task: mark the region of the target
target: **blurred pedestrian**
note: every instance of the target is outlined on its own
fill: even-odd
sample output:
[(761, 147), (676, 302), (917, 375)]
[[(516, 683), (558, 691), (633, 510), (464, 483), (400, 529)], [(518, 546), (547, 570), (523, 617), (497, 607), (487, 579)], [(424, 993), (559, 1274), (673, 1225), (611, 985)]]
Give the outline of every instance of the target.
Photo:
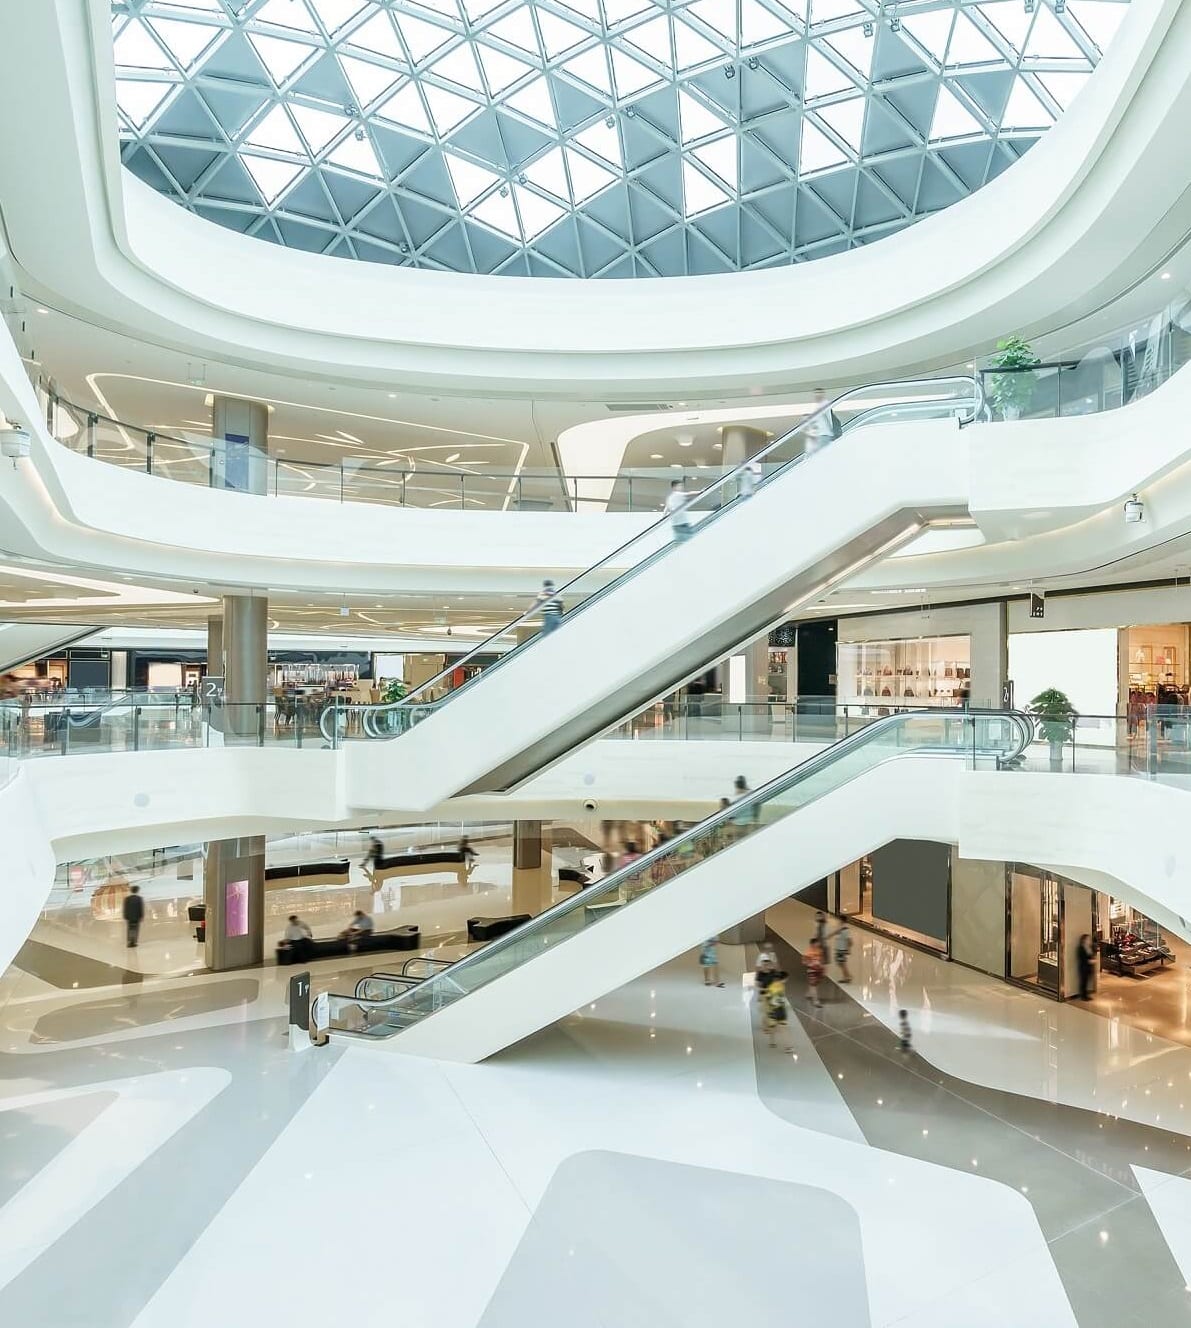
[(819, 987), (823, 976), (825, 959), (824, 951), (816, 938), (812, 936), (803, 960), (809, 999), (815, 1009), (822, 1009), (822, 1003), (819, 993)]
[(1079, 998), (1084, 1001), (1090, 1001), (1092, 997), (1091, 993), (1094, 971), (1094, 961), (1095, 951), (1091, 936), (1087, 934), (1082, 934), (1079, 939), (1077, 951), (1079, 990)]
[(850, 930), (845, 919), (830, 935), (835, 963), (840, 971), (840, 984), (851, 983), (851, 976), (848, 965), (852, 944), (852, 938)]
[(778, 969), (770, 977), (765, 989), (764, 999), (765, 1009), (765, 1021), (764, 1025), (769, 1045), (773, 1047), (775, 1031), (782, 1031), (784, 1050), (793, 1050), (789, 1030), (789, 1007), (786, 995), (786, 974)]
[(689, 512), (686, 506), (692, 496), (684, 491), (681, 480), (671, 481), (670, 491), (666, 499), (664, 510), (669, 517), (673, 536), (676, 542), (682, 542), (689, 538), (692, 533), (692, 525)]
[(821, 388), (816, 388), (814, 395), (811, 412), (804, 425), (805, 455), (810, 456), (838, 437), (841, 431), (836, 417), (828, 405), (827, 393)]
[(718, 955), (718, 937), (713, 937), (705, 941), (700, 951), (699, 962), (703, 972), (704, 985), (723, 988), (725, 984), (719, 978)]
[(140, 887), (134, 884), (130, 888), (130, 892), (125, 898), (122, 905), (122, 913), (126, 926), (126, 944), (128, 948), (137, 948), (139, 941), (139, 934), (145, 911), (144, 899), (140, 894)]
[(564, 611), (563, 601), (556, 591), (554, 582), (549, 579), (544, 579), (540, 590), (532, 603), (530, 612), (539, 611), (541, 618), (540, 634), (545, 635), (554, 631), (561, 623)]
[(899, 1050), (907, 1054), (912, 1048), (912, 1032), (907, 1009), (900, 1009), (898, 1015)]
[(762, 467), (760, 461), (754, 458), (745, 463), (739, 474), (739, 496), (743, 499), (751, 498), (760, 482), (763, 474)]

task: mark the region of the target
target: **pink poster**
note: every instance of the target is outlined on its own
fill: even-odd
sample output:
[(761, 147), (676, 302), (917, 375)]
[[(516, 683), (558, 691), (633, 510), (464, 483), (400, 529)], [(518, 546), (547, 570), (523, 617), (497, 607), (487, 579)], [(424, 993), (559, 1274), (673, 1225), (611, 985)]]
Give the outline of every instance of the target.
[(247, 936), (249, 929), (248, 906), (248, 888), (249, 884), (247, 880), (227, 882), (225, 889), (225, 936), (229, 938)]

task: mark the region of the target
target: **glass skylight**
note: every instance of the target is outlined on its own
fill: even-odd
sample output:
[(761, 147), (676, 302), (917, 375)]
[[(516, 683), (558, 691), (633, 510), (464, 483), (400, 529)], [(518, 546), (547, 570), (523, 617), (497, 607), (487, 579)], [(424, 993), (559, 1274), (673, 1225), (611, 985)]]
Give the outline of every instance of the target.
[(1015, 161), (1074, 101), (1128, 12), (1124, 0), (769, 0), (112, 0), (113, 48), (123, 161), (141, 178), (205, 218), (274, 242), (345, 257), (441, 269), (547, 276), (637, 276), (716, 272), (789, 264), (872, 242), (976, 190)]

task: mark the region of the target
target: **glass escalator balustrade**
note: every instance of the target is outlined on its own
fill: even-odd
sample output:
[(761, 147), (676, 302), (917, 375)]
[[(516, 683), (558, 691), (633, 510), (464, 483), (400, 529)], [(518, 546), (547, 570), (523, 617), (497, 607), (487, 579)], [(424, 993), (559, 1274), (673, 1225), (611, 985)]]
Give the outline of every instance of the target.
[[(688, 498), (682, 509), (697, 518), (699, 527), (722, 517), (752, 493), (830, 444), (837, 437), (856, 428), (903, 418), (976, 420), (984, 406), (978, 379), (961, 376), (876, 384), (845, 392), (818, 408), (791, 429), (772, 440), (751, 459), (723, 473)], [(323, 715), (323, 734), (345, 736), (352, 727), (349, 716), (358, 714), (360, 737), (392, 739), (434, 713), (443, 703), (533, 645), (540, 633), (507, 650), (508, 640), (520, 630), (539, 626), (541, 611), (535, 605), (397, 703), (331, 708)], [(566, 611), (555, 630), (564, 630), (578, 613), (668, 553), (673, 546), (670, 529), (673, 514), (668, 513), (620, 547), (555, 590)], [(480, 656), (503, 652), (495, 663), (466, 675)], [(841, 425), (838, 415), (849, 414), (849, 422)]]
[(627, 867), (582, 890), (511, 933), (496, 940), (408, 990), (387, 999), (362, 999), (359, 985), (355, 995), (325, 994), (326, 1017), (331, 1030), (372, 1037), (388, 1037), (462, 998), (661, 887), (674, 888), (684, 875), (884, 762), (909, 756), (938, 756), (996, 768), (1017, 765), (1035, 735), (1031, 720), (1017, 712), (935, 712), (888, 716), (843, 739), (783, 775), (651, 851)]

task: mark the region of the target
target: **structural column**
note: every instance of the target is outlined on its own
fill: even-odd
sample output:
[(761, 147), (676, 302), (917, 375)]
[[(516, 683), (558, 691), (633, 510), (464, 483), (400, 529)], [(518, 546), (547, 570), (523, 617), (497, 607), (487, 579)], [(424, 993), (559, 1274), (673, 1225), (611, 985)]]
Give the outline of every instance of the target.
[(260, 965), (263, 961), (265, 865), (266, 843), (264, 835), (209, 842), (206, 846), (204, 874), (205, 928), (205, 964), (213, 971)]
[(538, 821), (517, 821), (514, 825), (513, 852), (512, 909), (513, 913), (527, 913), (535, 916), (550, 906), (552, 890), (552, 858), (549, 827)]
[(267, 688), (267, 647), (268, 605), (265, 596), (224, 596), (221, 635), (225, 736), (233, 740), (256, 743), (265, 729), (265, 708)]
[(262, 495), (268, 491), (267, 463), (268, 459), (268, 407), (263, 403), (231, 397), (215, 396), (212, 402), (212, 438), (215, 448), (212, 459), (210, 481), (212, 487)]
[(726, 660), (726, 678), (723, 690), (723, 727), (727, 735), (735, 728), (741, 737), (753, 734), (768, 734), (772, 724), (769, 702), (769, 657), (768, 632), (750, 643)]
[(722, 430), (722, 462), (726, 470), (733, 469), (761, 451), (770, 438), (770, 434), (764, 430), (738, 424), (724, 426)]

